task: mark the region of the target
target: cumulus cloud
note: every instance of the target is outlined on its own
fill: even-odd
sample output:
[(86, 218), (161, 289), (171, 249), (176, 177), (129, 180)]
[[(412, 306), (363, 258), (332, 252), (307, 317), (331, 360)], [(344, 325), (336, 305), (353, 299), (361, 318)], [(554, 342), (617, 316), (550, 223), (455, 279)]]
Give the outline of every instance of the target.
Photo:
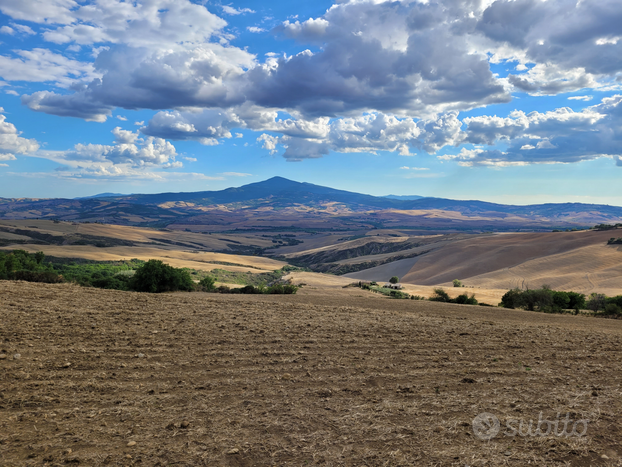
[(121, 44), (139, 48), (147, 47), (153, 49), (180, 48), (182, 43), (199, 43), (208, 42), (212, 36), (227, 25), (224, 20), (211, 13), (202, 5), (198, 5), (186, 0), (152, 0), (148, 2), (129, 2), (112, 0), (110, 1), (99, 1), (81, 5), (70, 12), (72, 19), (64, 25), (46, 30), (43, 35), (46, 40), (59, 44), (74, 43), (83, 45), (100, 43)]
[(15, 56), (0, 55), (0, 76), (8, 81), (51, 82), (59, 86), (69, 88), (74, 82), (84, 80), (91, 80), (98, 76), (94, 69), (94, 64), (77, 61), (43, 48), (36, 48), (32, 50), (15, 50)]
[(463, 148), (458, 154), (439, 156), (440, 160), (457, 160), (461, 165), (472, 166), (480, 165), (495, 166), (526, 165), (536, 163), (571, 163), (603, 157), (613, 157), (617, 162), (622, 152), (622, 94), (602, 99), (601, 103), (576, 112), (569, 108), (561, 108), (547, 112), (533, 112), (526, 114), (521, 111), (514, 111), (506, 118), (484, 116), (464, 119), (466, 137), (464, 142), (468, 143), (491, 146), (503, 141), (507, 146), (506, 150), (476, 148), (472, 149)]
[(498, 59), (513, 59), (523, 63), (532, 63), (537, 65), (525, 75), (510, 75), (510, 82), (523, 91), (535, 94), (553, 94), (592, 86), (596, 80), (622, 71), (622, 43), (616, 39), (620, 36), (620, 25), (622, 21), (622, 6), (618, 0), (588, 0), (584, 1), (564, 0), (549, 2), (530, 0), (498, 0), (491, 3), (477, 20), (477, 30), (491, 41), (491, 50), (496, 53)]
[[(533, 0), (428, 0), (357, 0), (336, 2), (323, 16), (301, 20), (293, 17), (272, 30), (275, 35), (295, 40), (299, 52), (293, 55), (270, 53), (260, 58), (232, 44), (226, 21), (210, 12), (202, 3), (188, 0), (151, 0), (147, 2), (48, 0), (0, 0), (0, 11), (17, 21), (26, 20), (46, 25), (40, 31), (46, 41), (94, 52), (93, 64), (70, 59), (48, 49), (18, 50), (0, 57), (0, 75), (7, 81), (49, 82), (65, 89), (38, 91), (21, 98), (31, 110), (104, 122), (115, 108), (158, 110), (141, 132), (147, 137), (142, 144), (137, 134), (116, 136), (117, 146), (132, 145), (138, 154), (148, 141), (187, 140), (215, 146), (241, 129), (259, 132), (258, 142), (273, 155), (280, 151), (289, 161), (321, 157), (331, 152), (369, 152), (392, 151), (407, 156), (421, 151), (433, 154), (446, 147), (472, 146), (446, 158), (465, 164), (493, 165), (577, 161), (604, 155), (615, 156), (619, 122), (612, 103), (602, 102), (577, 113), (569, 109), (530, 113), (515, 112), (504, 118), (492, 115), (459, 119), (459, 112), (511, 100), (512, 90), (537, 95), (554, 95), (586, 88), (613, 89), (622, 81), (622, 4), (617, 0), (563, 0), (548, 2)], [(513, 72), (502, 78), (493, 73), (490, 64), (511, 63)], [(221, 11), (232, 16), (253, 11), (224, 5)], [(30, 32), (16, 22), (5, 33)], [(588, 101), (591, 96), (570, 96), (570, 100)], [(259, 26), (249, 26), (248, 32), (262, 32)], [(101, 151), (113, 155), (122, 150), (118, 148)], [(177, 163), (171, 157), (160, 165)]]
[[(39, 143), (34, 139), (29, 139), (21, 137), (20, 134), (21, 134), (13, 124), (6, 121), (6, 116), (0, 113), (0, 160), (4, 161), (15, 160), (14, 154), (29, 154), (39, 150)], [(0, 112), (4, 111), (0, 108)]]
[(79, 5), (75, 0), (0, 0), (0, 11), (6, 15), (18, 20), (24, 20), (37, 23), (58, 24), (68, 24), (75, 21), (75, 13), (71, 11)]
[(400, 118), (380, 113), (371, 113), (358, 117), (351, 117), (331, 120), (328, 116), (308, 119), (300, 115), (284, 119), (275, 111), (267, 111), (259, 107), (242, 106), (228, 110), (221, 109), (207, 110), (200, 112), (160, 112), (141, 130), (144, 134), (176, 140), (196, 140), (200, 142), (205, 138), (232, 138), (231, 128), (244, 128), (273, 134), (263, 133), (257, 140), (272, 154), (276, 154), (278, 144), (285, 148), (284, 157), (291, 160), (301, 160), (307, 158), (317, 158), (327, 154), (331, 151), (344, 153), (355, 152), (397, 151), (403, 155), (410, 155), (410, 149), (434, 153), (444, 146), (458, 146), (465, 137), (457, 112), (449, 112), (430, 120), (417, 120), (410, 118)]
[(29, 155), (51, 160), (61, 165), (56, 172), (72, 177), (131, 179), (136, 178), (158, 179), (164, 177), (161, 170), (165, 170), (182, 168), (183, 164), (177, 160), (176, 148), (169, 142), (163, 139), (154, 137), (140, 138), (138, 132), (133, 132), (116, 127), (112, 130), (115, 140), (112, 145), (94, 144), (76, 144), (72, 149), (61, 151), (39, 150)]

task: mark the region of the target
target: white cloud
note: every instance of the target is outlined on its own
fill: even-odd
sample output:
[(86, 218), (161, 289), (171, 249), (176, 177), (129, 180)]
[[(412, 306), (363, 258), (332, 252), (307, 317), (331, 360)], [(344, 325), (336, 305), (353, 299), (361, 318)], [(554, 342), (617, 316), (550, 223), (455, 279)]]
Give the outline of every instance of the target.
[(19, 32), (23, 34), (30, 35), (36, 35), (35, 31), (32, 30), (29, 26), (20, 24), (12, 23), (12, 27)]
[(137, 141), (139, 137), (138, 132), (136, 133), (126, 130), (124, 130), (120, 127), (116, 127), (111, 131), (115, 137), (115, 143), (120, 144), (133, 144)]
[(78, 6), (77, 2), (73, 0), (0, 0), (0, 11), (6, 15), (18, 20), (24, 20), (37, 23), (60, 24), (68, 24), (75, 20), (74, 14), (71, 10)]
[[(543, 113), (533, 112), (526, 114), (520, 111), (514, 111), (506, 118), (486, 116), (467, 118), (463, 121), (467, 125), (465, 142), (475, 144), (485, 144), (492, 148), (462, 149), (459, 154), (439, 156), (440, 160), (457, 160), (461, 165), (474, 166), (503, 166), (551, 163), (572, 163), (604, 157), (610, 157), (617, 161), (622, 154), (622, 148), (619, 143), (622, 139), (622, 94), (605, 98), (599, 103), (577, 113), (566, 107)], [(507, 145), (507, 149), (500, 151), (493, 146), (502, 141)]]
[(120, 44), (135, 48), (166, 49), (180, 49), (184, 43), (204, 43), (226, 26), (226, 22), (208, 11), (204, 6), (193, 3), (188, 0), (151, 0), (147, 2), (128, 2), (117, 0), (110, 0), (81, 5), (70, 12), (72, 20), (59, 27), (48, 29), (43, 35), (46, 40), (59, 44), (74, 42), (81, 45), (101, 43)]
[(90, 144), (76, 144), (73, 149), (62, 151), (39, 150), (28, 155), (54, 161), (61, 165), (57, 171), (64, 177), (110, 178), (121, 179), (157, 179), (165, 176), (159, 170), (177, 169), (183, 167), (182, 163), (176, 160), (177, 154), (175, 147), (169, 142), (163, 139), (151, 137), (139, 138), (138, 134), (117, 127), (111, 131), (115, 137), (114, 145)]
[(266, 31), (266, 29), (260, 27), (254, 26), (250, 26), (246, 28), (248, 29), (247, 30), (252, 33), (261, 33)]
[(276, 146), (279, 141), (278, 137), (275, 137), (264, 133), (257, 138), (257, 142), (263, 143), (262, 145), (263, 149), (265, 149), (269, 151), (272, 156), (277, 153)]
[(5, 25), (0, 28), (0, 33), (5, 34), (11, 35), (15, 34), (15, 30), (10, 27)]
[(134, 125), (138, 126), (142, 126), (144, 125), (144, 121), (137, 121), (133, 123), (135, 124)]
[(572, 96), (568, 97), (568, 100), (572, 100), (589, 101), (593, 99), (593, 96), (589, 95), (585, 95), (583, 96)]
[(95, 72), (93, 64), (70, 59), (60, 54), (55, 53), (47, 49), (36, 48), (32, 50), (18, 50), (14, 51), (17, 56), (11, 57), (0, 54), (0, 76), (8, 81), (51, 82), (59, 86), (68, 88), (73, 82), (81, 80), (91, 80), (99, 75)]
[(127, 121), (127, 118), (123, 116), (119, 115), (117, 115), (116, 118), (121, 121)]
[(223, 5), (222, 8), (224, 13), (230, 15), (237, 15), (249, 13), (255, 13), (255, 11), (249, 8), (243, 8), (237, 9), (233, 7), (225, 5)]
[(280, 29), (285, 32), (286, 35), (290, 37), (299, 37), (303, 36), (306, 38), (313, 38), (322, 36), (326, 31), (327, 27), (329, 26), (329, 22), (322, 18), (315, 19), (311, 18), (301, 23), (298, 20), (291, 24), (289, 21), (285, 21)]
[(226, 177), (246, 177), (251, 176), (253, 175), (248, 173), (232, 172), (225, 172), (221, 174)]
[(6, 91), (5, 92), (5, 93), (11, 95), (15, 96), (19, 96), (19, 93), (17, 91), (13, 90), (8, 90)]
[(181, 158), (189, 162), (197, 162), (197, 158), (187, 157), (183, 157)]
[(29, 139), (21, 137), (20, 134), (21, 134), (13, 124), (6, 121), (6, 116), (1, 114), (0, 115), (0, 160), (6, 161), (15, 159), (14, 154), (29, 154), (39, 150), (39, 143), (34, 139)]

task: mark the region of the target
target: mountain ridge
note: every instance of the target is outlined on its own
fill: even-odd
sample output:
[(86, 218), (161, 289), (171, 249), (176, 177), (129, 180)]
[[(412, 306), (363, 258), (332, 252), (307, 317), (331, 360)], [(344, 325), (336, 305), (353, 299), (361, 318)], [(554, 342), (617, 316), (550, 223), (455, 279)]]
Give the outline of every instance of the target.
[[(212, 191), (120, 195), (109, 193), (74, 199), (55, 198), (43, 199), (0, 199), (0, 219), (55, 218), (82, 222), (95, 220), (130, 225), (154, 225), (211, 223), (219, 212), (219, 223), (227, 224), (232, 216), (262, 217), (268, 210), (273, 218), (296, 225), (305, 217), (341, 219), (347, 224), (347, 219), (368, 225), (381, 226), (415, 225), (417, 220), (421, 225), (455, 225), (467, 222), (471, 229), (476, 219), (483, 229), (487, 222), (493, 230), (498, 223), (531, 228), (546, 226), (550, 227), (591, 226), (599, 223), (622, 222), (622, 207), (580, 203), (548, 203), (533, 205), (507, 205), (476, 200), (456, 200), (432, 197), (419, 197), (412, 199), (389, 198), (347, 191), (304, 182), (297, 182), (279, 176), (241, 186)], [(390, 223), (385, 223), (384, 218), (392, 218)], [(445, 224), (441, 222), (442, 217), (448, 219)]]

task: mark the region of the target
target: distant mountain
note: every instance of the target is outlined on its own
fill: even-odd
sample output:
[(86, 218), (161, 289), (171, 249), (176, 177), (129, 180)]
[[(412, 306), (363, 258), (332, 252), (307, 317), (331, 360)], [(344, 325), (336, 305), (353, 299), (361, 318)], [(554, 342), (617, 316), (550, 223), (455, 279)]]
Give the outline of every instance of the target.
[(314, 203), (331, 201), (356, 206), (363, 206), (377, 208), (400, 208), (399, 201), (335, 189), (304, 182), (298, 182), (277, 176), (267, 180), (250, 184), (237, 188), (229, 188), (219, 191), (211, 191), (187, 193), (173, 193), (151, 194), (125, 196), (123, 199), (130, 202), (148, 204), (159, 204), (173, 202), (191, 202), (203, 205), (225, 204), (264, 200), (278, 206), (284, 205)]
[(383, 196), (383, 198), (399, 200), (415, 200), (424, 198), (423, 196), (413, 195), (385, 195), (387, 196)]
[(106, 192), (108, 193), (102, 193), (90, 196), (73, 198), (73, 199), (78, 200), (100, 198), (118, 197), (129, 196), (126, 194), (114, 193), (110, 193)]
[(259, 228), (311, 228), (348, 230), (389, 228), (475, 230), (502, 230), (567, 228), (577, 226), (589, 226), (601, 223), (622, 223), (622, 207), (573, 203), (520, 206), (498, 204), (480, 201), (392, 195), (379, 197), (294, 181), (281, 177), (274, 177), (267, 180), (217, 191), (125, 195), (114, 193), (106, 193), (78, 199), (0, 199), (0, 219), (55, 219), (82, 222), (102, 222), (116, 224), (182, 228), (201, 225), (212, 230)]

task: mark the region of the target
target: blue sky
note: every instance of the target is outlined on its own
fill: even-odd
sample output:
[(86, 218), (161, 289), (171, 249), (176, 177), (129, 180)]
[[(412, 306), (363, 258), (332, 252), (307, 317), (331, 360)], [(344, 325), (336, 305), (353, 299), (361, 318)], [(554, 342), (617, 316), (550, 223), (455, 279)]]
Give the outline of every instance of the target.
[(579, 202), (622, 205), (622, 4), (617, 0), (566, 1), (416, 0), (264, 1), (218, 2), (181, 0), (0, 0), (0, 197), (78, 197), (104, 192), (122, 193), (217, 190), (278, 176), (376, 195), (408, 194), (520, 204)]

